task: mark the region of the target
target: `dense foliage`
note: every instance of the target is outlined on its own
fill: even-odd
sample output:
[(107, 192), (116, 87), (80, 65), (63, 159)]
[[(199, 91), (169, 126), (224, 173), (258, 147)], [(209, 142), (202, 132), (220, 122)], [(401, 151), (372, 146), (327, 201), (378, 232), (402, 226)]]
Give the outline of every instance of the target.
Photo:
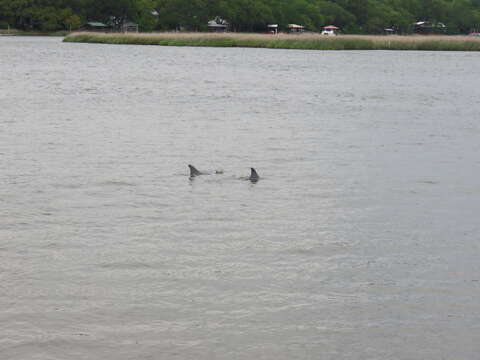
[(447, 33), (464, 33), (480, 28), (480, 0), (0, 0), (0, 28), (11, 27), (26, 30), (48, 31), (77, 29), (85, 21), (100, 21), (116, 27), (128, 19), (137, 23), (143, 31), (176, 29), (195, 30), (206, 30), (207, 22), (217, 15), (229, 21), (232, 31), (265, 31), (267, 23), (277, 23), (284, 28), (290, 23), (303, 24), (308, 30), (317, 31), (325, 24), (334, 24), (341, 27), (347, 33), (381, 33), (385, 27), (395, 26), (401, 33), (410, 32), (414, 21), (425, 20), (447, 24)]

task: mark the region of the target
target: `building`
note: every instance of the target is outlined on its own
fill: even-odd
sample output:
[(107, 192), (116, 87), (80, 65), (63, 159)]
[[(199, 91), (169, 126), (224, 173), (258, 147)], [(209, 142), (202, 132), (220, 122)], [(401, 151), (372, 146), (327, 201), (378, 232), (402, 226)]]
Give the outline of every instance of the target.
[(323, 30), (321, 34), (324, 35), (332, 36), (336, 36), (339, 29), (337, 26), (332, 25), (328, 25), (323, 27)]
[(303, 33), (305, 30), (304, 26), (295, 24), (288, 24), (288, 28), (290, 33)]
[(384, 31), (385, 35), (396, 35), (398, 30), (396, 26), (390, 26), (392, 27), (384, 28)]
[(275, 35), (278, 34), (278, 24), (271, 24), (267, 25), (268, 32)]
[(212, 32), (225, 32), (228, 30), (229, 24), (227, 21), (218, 16), (215, 19), (208, 21), (207, 26), (209, 31)]
[(431, 34), (443, 34), (447, 31), (446, 25), (440, 22), (436, 23), (434, 23), (427, 21), (420, 21), (413, 24), (413, 31), (418, 34), (428, 35)]
[(135, 23), (131, 22), (126, 22), (122, 24), (121, 28), (123, 33), (134, 32), (138, 33), (139, 31), (139, 25)]
[(96, 22), (92, 21), (93, 22), (88, 22), (82, 25), (79, 30), (84, 31), (102, 32), (106, 32), (111, 30), (111, 27), (105, 24), (100, 22)]

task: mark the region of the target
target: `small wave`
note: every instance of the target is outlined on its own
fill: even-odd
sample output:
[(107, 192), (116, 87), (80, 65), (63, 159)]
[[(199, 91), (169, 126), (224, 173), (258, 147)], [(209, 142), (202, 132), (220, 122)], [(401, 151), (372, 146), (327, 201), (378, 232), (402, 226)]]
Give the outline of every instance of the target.
[(45, 244), (41, 246), (40, 247), (40, 248), (49, 249), (54, 249), (59, 247), (58, 243), (52, 242)]
[(134, 183), (124, 181), (120, 181), (110, 180), (109, 181), (105, 181), (98, 183), (98, 185), (103, 186), (136, 186), (136, 184)]
[(287, 254), (296, 255), (313, 256), (318, 254), (318, 252), (316, 249), (310, 248), (293, 248), (285, 251)]
[(84, 185), (80, 184), (53, 184), (51, 185), (55, 188), (64, 189), (77, 189), (82, 187)]
[(135, 262), (131, 262), (133, 263), (110, 263), (100, 264), (99, 267), (106, 269), (124, 270), (141, 269), (148, 269), (152, 268), (151, 266), (145, 263)]

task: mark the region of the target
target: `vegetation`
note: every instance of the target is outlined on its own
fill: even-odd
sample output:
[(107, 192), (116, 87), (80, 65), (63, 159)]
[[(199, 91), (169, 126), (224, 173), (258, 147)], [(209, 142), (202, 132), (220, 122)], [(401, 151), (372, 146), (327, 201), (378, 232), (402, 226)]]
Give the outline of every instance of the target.
[(68, 35), (64, 41), (69, 42), (77, 42), (119, 44), (182, 46), (238, 47), (255, 47), (293, 49), (324, 50), (405, 50), (480, 51), (480, 38), (461, 36), (448, 37), (444, 36), (386, 36), (348, 35), (336, 37), (327, 37), (315, 34), (307, 35), (281, 35), (251, 34), (232, 34), (177, 33), (139, 34), (120, 34), (86, 33), (82, 32)]
[(206, 30), (207, 21), (219, 16), (229, 21), (232, 31), (265, 32), (267, 23), (277, 23), (283, 29), (290, 23), (303, 24), (308, 30), (317, 31), (327, 24), (334, 24), (341, 27), (345, 33), (380, 33), (387, 27), (395, 26), (401, 33), (412, 32), (412, 23), (416, 21), (427, 20), (433, 23), (441, 22), (446, 24), (447, 33), (456, 34), (464, 33), (480, 28), (480, 0), (100, 0), (0, 0), (0, 29), (8, 27), (31, 31), (45, 31), (74, 30), (87, 21), (99, 21), (117, 28), (128, 19), (139, 24), (142, 31), (181, 29), (193, 31)]

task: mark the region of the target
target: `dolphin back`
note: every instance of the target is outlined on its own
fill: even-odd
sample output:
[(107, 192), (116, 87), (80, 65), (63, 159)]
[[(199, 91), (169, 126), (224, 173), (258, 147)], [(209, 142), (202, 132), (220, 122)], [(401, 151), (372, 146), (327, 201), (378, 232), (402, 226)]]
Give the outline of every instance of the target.
[(251, 174), (249, 178), (249, 180), (254, 181), (258, 181), (260, 177), (259, 176), (255, 169), (253, 168), (251, 168)]
[(190, 177), (194, 177), (200, 175), (201, 175), (200, 171), (197, 170), (194, 166), (190, 165), (188, 165), (188, 166), (190, 170)]

